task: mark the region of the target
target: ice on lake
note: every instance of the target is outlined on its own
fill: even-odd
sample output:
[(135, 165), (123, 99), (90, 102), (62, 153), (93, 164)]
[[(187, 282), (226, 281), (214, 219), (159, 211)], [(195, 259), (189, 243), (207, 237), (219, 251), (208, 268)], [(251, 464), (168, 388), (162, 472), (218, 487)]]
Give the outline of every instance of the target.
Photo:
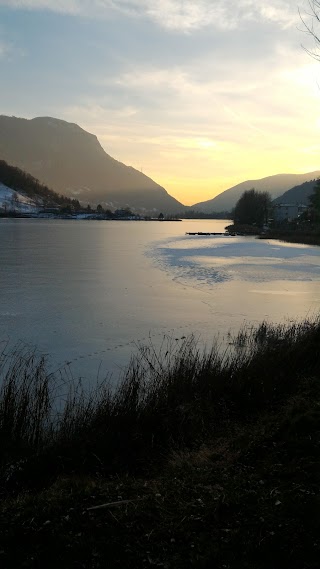
[(158, 265), (179, 280), (191, 286), (196, 286), (200, 283), (210, 287), (217, 283), (235, 280), (254, 282), (271, 282), (277, 280), (303, 281), (320, 279), (320, 262), (319, 247), (312, 246), (291, 244), (269, 240), (260, 240), (250, 237), (223, 237), (209, 236), (204, 238), (197, 236), (188, 236), (177, 240), (169, 240), (161, 246), (158, 243), (150, 253), (158, 261)]

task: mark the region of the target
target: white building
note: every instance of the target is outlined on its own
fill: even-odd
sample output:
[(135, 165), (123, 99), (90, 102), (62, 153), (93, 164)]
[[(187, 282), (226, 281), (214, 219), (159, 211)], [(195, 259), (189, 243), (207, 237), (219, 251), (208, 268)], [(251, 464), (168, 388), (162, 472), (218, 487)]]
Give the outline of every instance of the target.
[(290, 204), (281, 203), (273, 205), (273, 215), (274, 221), (280, 222), (283, 221), (291, 221), (296, 219), (304, 212), (308, 209), (308, 206), (301, 204)]

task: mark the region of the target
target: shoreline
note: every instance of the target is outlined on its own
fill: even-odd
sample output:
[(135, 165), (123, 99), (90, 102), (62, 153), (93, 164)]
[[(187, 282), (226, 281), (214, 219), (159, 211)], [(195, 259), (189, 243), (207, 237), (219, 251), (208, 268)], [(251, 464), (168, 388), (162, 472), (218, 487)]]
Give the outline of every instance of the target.
[(291, 229), (260, 229), (252, 226), (236, 225), (231, 225), (226, 227), (226, 231), (233, 235), (248, 236), (254, 236), (258, 239), (266, 239), (264, 240), (273, 239), (285, 242), (320, 246), (320, 228), (316, 226), (313, 230)]
[(320, 231), (318, 232), (305, 233), (297, 231), (291, 231), (293, 232), (287, 231), (283, 232), (279, 231), (274, 231), (270, 230), (264, 234), (259, 234), (259, 239), (276, 239), (285, 242), (319, 246), (320, 244)]

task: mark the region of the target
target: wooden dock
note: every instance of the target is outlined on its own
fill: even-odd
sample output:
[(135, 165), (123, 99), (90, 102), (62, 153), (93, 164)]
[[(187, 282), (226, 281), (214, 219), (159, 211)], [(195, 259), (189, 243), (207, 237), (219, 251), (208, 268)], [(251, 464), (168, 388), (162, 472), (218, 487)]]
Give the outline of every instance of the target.
[(186, 232), (186, 235), (190, 235), (207, 236), (233, 236), (233, 234), (231, 234), (228, 232), (220, 233), (222, 232)]

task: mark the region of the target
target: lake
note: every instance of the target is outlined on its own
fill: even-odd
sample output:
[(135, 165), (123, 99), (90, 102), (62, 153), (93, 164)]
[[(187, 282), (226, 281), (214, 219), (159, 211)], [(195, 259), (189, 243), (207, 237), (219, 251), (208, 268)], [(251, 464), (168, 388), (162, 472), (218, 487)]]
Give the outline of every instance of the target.
[(210, 344), (217, 333), (223, 341), (229, 331), (236, 331), (245, 323), (254, 324), (266, 320), (276, 322), (290, 321), (317, 314), (320, 303), (320, 248), (244, 237), (210, 236), (188, 236), (187, 231), (222, 232), (229, 222), (225, 220), (184, 220), (180, 222), (88, 221), (14, 219), (0, 219), (1, 260), (0, 279), (0, 342), (26, 342), (49, 356), (51, 368), (55, 369), (68, 362), (74, 376), (101, 378), (108, 372), (115, 374), (127, 364), (137, 345), (152, 342), (157, 349), (165, 337), (170, 337), (175, 344), (193, 332), (202, 344)]

